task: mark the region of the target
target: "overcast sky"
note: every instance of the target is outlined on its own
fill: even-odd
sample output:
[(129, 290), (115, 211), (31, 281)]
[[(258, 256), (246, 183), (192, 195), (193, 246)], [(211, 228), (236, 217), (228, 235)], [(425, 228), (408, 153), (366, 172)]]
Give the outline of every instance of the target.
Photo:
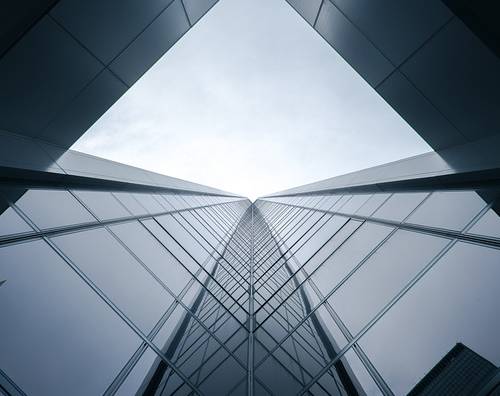
[(169, 175), (208, 185), (254, 198), (262, 195), (429, 151), (429, 147), (351, 68), (284, 0), (222, 0), (192, 29), (140, 80), (79, 139), (73, 149)]

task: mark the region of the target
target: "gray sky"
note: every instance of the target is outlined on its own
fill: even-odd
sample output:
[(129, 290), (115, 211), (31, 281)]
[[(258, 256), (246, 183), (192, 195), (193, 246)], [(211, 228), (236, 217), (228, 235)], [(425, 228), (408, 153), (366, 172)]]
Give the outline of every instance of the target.
[(262, 195), (429, 151), (429, 147), (316, 32), (306, 24), (284, 0), (222, 0), (133, 86), (107, 113), (102, 116), (72, 148), (84, 152), (165, 174), (212, 186), (254, 198)]

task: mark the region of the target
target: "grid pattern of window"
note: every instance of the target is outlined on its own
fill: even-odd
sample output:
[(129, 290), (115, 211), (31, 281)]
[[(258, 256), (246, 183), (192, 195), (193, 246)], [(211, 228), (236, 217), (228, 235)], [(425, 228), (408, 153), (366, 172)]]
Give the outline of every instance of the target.
[[(297, 394), (342, 394), (342, 388), (334, 388), (335, 370), (345, 388), (348, 384), (353, 386), (356, 394), (407, 394), (458, 343), (463, 343), (496, 366), (500, 366), (500, 344), (496, 338), (500, 328), (498, 309), (500, 294), (496, 285), (500, 270), (500, 220), (494, 198), (496, 194), (490, 191), (437, 191), (425, 192), (301, 196), (268, 198), (256, 203), (281, 248), (281, 254), (291, 269), (290, 273), (281, 283), (277, 297), (271, 295), (262, 305), (262, 313), (256, 312), (261, 327), (279, 322), (279, 312), (286, 303), (302, 296), (309, 304), (306, 320), (314, 317), (322, 325), (335, 353), (322, 366), (312, 347), (303, 347), (308, 359), (301, 362), (312, 377), (305, 377)], [(306, 322), (300, 317), (281, 338), (288, 341), (300, 337)], [(349, 374), (350, 384), (342, 380), (342, 370)], [(461, 373), (474, 381), (472, 372)]]
[[(222, 277), (234, 272), (227, 272), (231, 262), (225, 250), (238, 255), (233, 237), (250, 202), (246, 199), (218, 196), (178, 194), (153, 194), (103, 191), (11, 188), (4, 187), (1, 191), (2, 212), (0, 216), (0, 313), (0, 386), (1, 392), (10, 395), (111, 395), (191, 393), (203, 388), (203, 378), (215, 378), (208, 370), (209, 364), (217, 365), (222, 353), (233, 354), (243, 331), (231, 338), (230, 327), (240, 328), (247, 318), (239, 300), (222, 285)], [(195, 361), (197, 350), (203, 350), (204, 356), (199, 364)], [(183, 337), (189, 342), (195, 338), (197, 342), (187, 345)]]
[(498, 302), (500, 294), (497, 285), (500, 274), (500, 221), (492, 191), (448, 191), (337, 195), (314, 195), (262, 198), (252, 204), (246, 199), (222, 196), (4, 187), (0, 192), (0, 315), (0, 394), (15, 395), (185, 395), (293, 395), (397, 395), (409, 393), (458, 342), (465, 345), (498, 368), (500, 361)]

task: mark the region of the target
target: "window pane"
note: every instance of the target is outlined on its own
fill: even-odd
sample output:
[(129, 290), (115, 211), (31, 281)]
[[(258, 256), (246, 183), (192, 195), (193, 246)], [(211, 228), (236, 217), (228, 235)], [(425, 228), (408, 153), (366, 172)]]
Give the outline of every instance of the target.
[(457, 243), (396, 305), (387, 312), (361, 340), (360, 344), (395, 394), (405, 394), (416, 384), (459, 342), (463, 344), (498, 367), (500, 363), (500, 344), (497, 339), (500, 332), (500, 316), (498, 310), (500, 295), (498, 284), (500, 277), (500, 250), (467, 243)]
[(302, 386), (289, 371), (284, 368), (274, 357), (270, 356), (265, 360), (263, 364), (256, 369), (256, 377), (260, 380), (275, 394), (280, 395), (290, 395), (298, 393), (302, 387)]
[(337, 201), (341, 199), (342, 196), (337, 195), (334, 195), (330, 196), (326, 196), (326, 198), (322, 201), (318, 207), (318, 209), (325, 210), (329, 210)]
[(207, 242), (203, 241), (204, 245), (211, 250), (217, 249), (221, 254), (224, 247), (220, 245), (220, 240), (214, 237), (213, 231), (209, 229), (207, 225), (201, 223), (193, 214), (187, 211), (174, 215), (174, 216), (185, 223), (189, 231), (198, 239), (203, 239), (202, 236), (206, 239)]
[(137, 200), (131, 193), (113, 192), (113, 194), (129, 211), (131, 213), (135, 216), (146, 215), (148, 212)]
[(455, 230), (461, 230), (472, 220), (473, 216), (477, 215), (486, 204), (484, 200), (474, 191), (456, 191), (452, 192), (433, 192), (429, 197), (406, 221), (410, 223), (419, 224), (433, 227), (444, 228)]
[[(287, 235), (281, 233), (280, 237), (285, 239), (285, 246), (289, 248), (296, 248), (302, 244), (306, 239), (306, 237), (304, 237), (312, 227), (316, 226), (317, 227), (330, 217), (331, 215), (320, 212), (312, 211), (308, 211), (307, 216), (302, 220), (298, 222), (296, 227)], [(300, 242), (296, 242), (300, 240)]]
[(213, 371), (203, 381), (200, 385), (200, 390), (207, 395), (219, 395), (226, 394), (242, 380), (246, 377), (246, 372), (237, 362), (234, 358), (229, 357), (224, 361)]
[(365, 202), (356, 212), (357, 215), (366, 216), (371, 216), (375, 210), (379, 208), (382, 204), (390, 195), (391, 194), (373, 194), (370, 199)]
[(318, 270), (312, 277), (313, 281), (324, 295), (328, 294), (365, 256), (369, 254), (373, 248), (392, 232), (392, 228), (371, 223), (365, 223), (352, 235), (346, 241)]
[(154, 343), (165, 353), (167, 353), (169, 346), (179, 327), (184, 318), (188, 314), (186, 311), (181, 305), (177, 305), (174, 310), (169, 316), (166, 322), (164, 323), (154, 339)]
[(0, 248), (0, 277), (5, 281), (0, 287), (0, 309), (2, 321), (0, 329), (0, 368), (28, 394), (59, 395), (91, 395), (103, 393), (140, 344), (139, 339), (132, 331), (76, 274), (59, 256), (42, 241), (35, 241)]
[(173, 297), (106, 231), (102, 229), (95, 229), (56, 237), (52, 239), (70, 259), (134, 322), (144, 331), (148, 333), (173, 301)]
[(130, 222), (117, 225), (111, 227), (111, 229), (144, 264), (163, 282), (177, 295), (181, 292), (191, 278), (187, 270), (179, 264), (179, 263), (139, 222)]
[[(294, 253), (295, 258), (299, 261), (300, 264), (303, 264), (325, 244), (348, 220), (347, 218), (338, 216), (332, 216), (326, 215), (324, 224), (320, 222), (321, 228), (306, 242), (304, 240), (298, 243), (302, 246)], [(302, 245), (303, 241), (305, 244)]]
[(186, 253), (179, 244), (175, 242), (171, 236), (155, 221), (151, 219), (142, 221), (142, 222), (155, 237), (181, 262), (192, 274), (196, 274), (200, 267), (195, 261), (195, 260)]
[(43, 229), (82, 223), (92, 222), (96, 222), (96, 220), (68, 191), (60, 190), (47, 190), (29, 189), (17, 200), (16, 205), (39, 227)]
[(16, 234), (33, 231), (29, 225), (5, 202), (0, 198), (0, 236)]
[(99, 219), (104, 220), (132, 216), (119, 201), (109, 192), (79, 190), (81, 191), (73, 191), (84, 203)]
[(336, 323), (328, 310), (325, 305), (321, 305), (315, 312), (315, 314), (318, 319), (323, 327), (330, 337), (329, 337), (336, 352), (338, 352), (347, 344), (347, 340)]
[(379, 311), (434, 257), (442, 250), (449, 240), (419, 233), (399, 230), (393, 235), (330, 297), (329, 301), (354, 335)]
[(428, 194), (426, 193), (395, 193), (372, 215), (374, 217), (396, 221), (402, 221), (419, 205)]
[(343, 220), (343, 224), (341, 229), (336, 231), (334, 234), (322, 248), (305, 264), (304, 269), (309, 275), (326, 260), (333, 252), (336, 249), (359, 227), (361, 223), (354, 220), (348, 221), (348, 219), (344, 218), (336, 217)]
[(139, 394), (143, 394), (156, 368), (163, 361), (152, 349), (148, 348), (143, 354), (127, 376), (115, 395), (122, 396), (127, 396)]
[(160, 204), (151, 194), (135, 193), (134, 196), (150, 214), (156, 214), (161, 213), (166, 211)]
[(338, 210), (341, 212), (351, 214), (356, 212), (371, 196), (370, 194), (362, 194), (358, 195), (354, 195)]
[(360, 387), (363, 392), (359, 392), (360, 394), (364, 394), (372, 396), (377, 395), (382, 395), (382, 393), (362, 362), (356, 354), (352, 348), (344, 355), (344, 356), (341, 360), (352, 375), (355, 380), (353, 383), (355, 387)]
[(338, 211), (343, 212), (342, 207), (351, 199), (352, 195), (343, 195), (330, 209), (329, 207), (329, 211)]
[(161, 196), (166, 203), (165, 206), (170, 210), (175, 210), (173, 195), (169, 194), (162, 194)]
[(187, 230), (175, 219), (170, 215), (164, 215), (157, 218), (158, 221), (177, 242), (181, 245), (197, 260), (200, 265), (203, 265), (209, 254), (202, 246), (201, 243), (205, 243), (204, 241), (200, 241), (189, 234)]
[(493, 209), (489, 209), (470, 230), (469, 232), (473, 234), (483, 235), (488, 236), (495, 238), (500, 238), (500, 217), (497, 212)]

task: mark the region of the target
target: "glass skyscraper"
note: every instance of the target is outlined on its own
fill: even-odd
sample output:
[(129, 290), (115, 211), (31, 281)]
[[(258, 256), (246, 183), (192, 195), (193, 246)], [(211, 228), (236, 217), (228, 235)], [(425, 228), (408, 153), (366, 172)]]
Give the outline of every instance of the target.
[(473, 190), (308, 195), (269, 197), (250, 203), (247, 199), (221, 195), (29, 187), (3, 185), (1, 222), (0, 355), (2, 393), (15, 395), (172, 394), (340, 395), (407, 394), (459, 341), (490, 362), (487, 370), (463, 372), (467, 382), (475, 381), (479, 392), (498, 372), (498, 281), (500, 277), (499, 220), (494, 201)]
[(68, 150), (69, 146), (166, 51), (217, 2), (213, 0), (183, 0), (147, 2), (50, 0), (10, 6), (1, 28), (0, 61), (0, 395), (8, 395), (352, 395), (498, 395), (500, 391), (500, 148), (500, 80), (495, 9), (486, 2), (433, 1), (381, 2), (374, 8), (372, 1), (296, 0), (288, 1), (433, 148), (434, 152), (271, 194), (253, 202), (231, 193)]

